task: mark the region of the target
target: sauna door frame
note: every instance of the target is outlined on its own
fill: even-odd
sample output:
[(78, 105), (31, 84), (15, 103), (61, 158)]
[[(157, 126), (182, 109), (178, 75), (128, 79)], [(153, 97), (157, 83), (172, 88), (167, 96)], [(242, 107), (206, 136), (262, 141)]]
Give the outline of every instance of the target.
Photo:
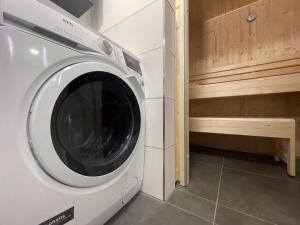
[(185, 186), (189, 184), (189, 0), (176, 0), (176, 17), (177, 29), (176, 33), (177, 45), (177, 86), (176, 109), (176, 153), (176, 180), (179, 181), (180, 185)]

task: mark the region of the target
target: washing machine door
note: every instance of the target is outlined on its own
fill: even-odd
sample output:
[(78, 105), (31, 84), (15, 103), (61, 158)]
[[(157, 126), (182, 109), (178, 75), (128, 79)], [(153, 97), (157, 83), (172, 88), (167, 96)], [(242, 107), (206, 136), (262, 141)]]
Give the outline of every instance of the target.
[(141, 126), (141, 112), (142, 96), (138, 95), (140, 86), (126, 78), (125, 74), (109, 64), (88, 62), (68, 66), (52, 76), (46, 81), (37, 94), (32, 105), (28, 123), (29, 137), (33, 152), (42, 168), (55, 179), (65, 184), (80, 187), (88, 187), (102, 184), (112, 179), (122, 172), (134, 154), (139, 138)]

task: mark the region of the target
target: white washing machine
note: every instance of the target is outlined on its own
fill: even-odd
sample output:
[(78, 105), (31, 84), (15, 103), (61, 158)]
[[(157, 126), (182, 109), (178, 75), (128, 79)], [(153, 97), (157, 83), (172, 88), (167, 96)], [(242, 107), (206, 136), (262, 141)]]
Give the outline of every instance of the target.
[(125, 50), (96, 33), (80, 24), (77, 20), (62, 14), (43, 2), (35, 0), (2, 0), (0, 4), (1, 13), (0, 22), (0, 191), (0, 225), (59, 225), (63, 224), (92, 225), (102, 225), (112, 216), (140, 190), (143, 177), (144, 151), (144, 106), (143, 75), (140, 61)]

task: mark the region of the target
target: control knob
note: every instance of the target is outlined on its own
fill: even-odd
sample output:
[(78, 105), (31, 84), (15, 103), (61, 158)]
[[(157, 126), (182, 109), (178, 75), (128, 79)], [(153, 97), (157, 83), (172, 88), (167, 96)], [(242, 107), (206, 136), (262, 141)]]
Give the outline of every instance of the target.
[(104, 40), (103, 39), (102, 45), (102, 49), (107, 55), (111, 55), (113, 50), (112, 46), (111, 45), (108, 41)]

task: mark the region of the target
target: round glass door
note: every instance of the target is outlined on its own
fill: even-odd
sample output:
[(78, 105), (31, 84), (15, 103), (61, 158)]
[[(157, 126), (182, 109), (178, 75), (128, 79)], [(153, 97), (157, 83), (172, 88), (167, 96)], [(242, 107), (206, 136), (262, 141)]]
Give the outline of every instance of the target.
[(51, 118), (51, 136), (55, 150), (59, 157), (66, 166), (75, 172), (85, 176), (101, 176), (109, 173), (115, 170), (123, 164), (129, 157), (134, 149), (139, 137), (141, 122), (141, 116), (138, 102), (135, 95), (129, 86), (121, 78), (105, 72), (91, 72), (78, 77), (68, 84), (63, 90), (55, 103)]

